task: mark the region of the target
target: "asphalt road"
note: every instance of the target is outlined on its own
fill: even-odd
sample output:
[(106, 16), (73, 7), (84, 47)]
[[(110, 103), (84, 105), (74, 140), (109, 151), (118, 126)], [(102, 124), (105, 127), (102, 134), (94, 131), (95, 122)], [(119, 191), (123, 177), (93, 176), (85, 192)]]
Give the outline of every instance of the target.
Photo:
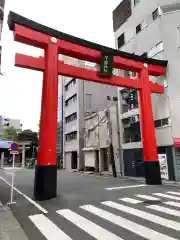
[[(98, 239), (105, 240), (107, 239), (116, 240), (120, 239), (131, 240), (152, 239), (157, 240), (161, 237), (166, 240), (180, 239), (180, 189), (176, 186), (146, 186), (143, 182), (97, 177), (93, 175), (85, 175), (63, 171), (58, 172), (58, 187), (57, 191), (58, 195), (56, 199), (36, 203), (33, 199), (33, 188), (34, 170), (17, 170), (15, 176), (15, 186), (17, 191), (14, 191), (14, 201), (17, 203), (11, 206), (12, 211), (30, 240), (42, 240), (46, 239), (53, 240), (59, 239), (68, 240), (87, 240)], [(11, 171), (6, 171), (0, 170), (0, 199), (5, 205), (9, 200), (10, 188), (8, 184), (11, 180)]]

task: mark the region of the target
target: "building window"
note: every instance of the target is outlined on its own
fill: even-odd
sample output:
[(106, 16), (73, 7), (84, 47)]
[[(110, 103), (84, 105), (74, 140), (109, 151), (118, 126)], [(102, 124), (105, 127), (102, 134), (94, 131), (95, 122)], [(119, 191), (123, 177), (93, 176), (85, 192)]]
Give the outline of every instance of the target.
[(159, 9), (158, 8), (152, 12), (152, 17), (154, 21), (159, 17)]
[(136, 28), (136, 34), (138, 34), (142, 29), (142, 25), (140, 23)]
[(65, 122), (66, 124), (73, 121), (77, 119), (77, 112), (74, 113), (70, 115), (65, 118)]
[(151, 49), (148, 53), (148, 57), (151, 58), (164, 50), (163, 45), (163, 43), (161, 42), (159, 43), (155, 46), (152, 48)]
[(67, 91), (76, 84), (76, 79), (74, 77), (72, 80), (65, 85), (65, 91)]
[(164, 126), (168, 126), (169, 124), (169, 118), (165, 118), (163, 119), (155, 120), (154, 123), (155, 124), (155, 128), (159, 128)]
[(78, 139), (77, 138), (77, 131), (73, 131), (75, 132), (72, 132), (65, 134), (65, 137), (66, 141), (70, 141)]
[(122, 47), (125, 43), (125, 37), (124, 32), (122, 35), (118, 37), (118, 49)]
[(65, 106), (69, 106), (69, 105), (77, 100), (77, 94), (74, 94), (74, 95), (65, 101)]
[(135, 6), (141, 1), (139, 0), (133, 0), (134, 7)]

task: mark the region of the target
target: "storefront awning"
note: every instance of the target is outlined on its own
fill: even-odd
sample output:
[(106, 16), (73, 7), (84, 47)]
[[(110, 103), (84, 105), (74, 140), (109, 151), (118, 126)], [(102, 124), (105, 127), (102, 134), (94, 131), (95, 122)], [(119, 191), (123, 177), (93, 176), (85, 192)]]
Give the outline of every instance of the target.
[(9, 149), (10, 147), (10, 143), (6, 141), (0, 140), (0, 149)]
[(177, 148), (180, 148), (180, 138), (174, 138), (173, 141), (173, 146)]

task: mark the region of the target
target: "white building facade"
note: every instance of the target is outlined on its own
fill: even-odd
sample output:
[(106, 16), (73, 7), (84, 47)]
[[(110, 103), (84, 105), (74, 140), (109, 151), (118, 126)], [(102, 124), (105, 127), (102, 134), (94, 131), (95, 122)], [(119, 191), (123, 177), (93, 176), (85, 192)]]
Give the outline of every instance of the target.
[[(113, 11), (113, 18), (116, 46), (120, 50), (139, 55), (143, 55), (146, 57), (164, 60), (168, 60), (167, 72), (165, 77), (155, 78), (150, 77), (152, 81), (164, 85), (165, 89), (165, 93), (161, 95), (152, 94), (152, 99), (154, 120), (156, 131), (156, 137), (159, 154), (166, 154), (168, 159), (168, 163), (169, 179), (174, 180), (180, 180), (180, 151), (179, 147), (180, 139), (180, 111), (179, 107), (180, 103), (180, 83), (179, 79), (180, 73), (180, 2), (175, 0), (125, 0)], [(138, 102), (133, 104), (127, 104), (122, 97), (122, 89), (118, 89), (118, 93), (120, 121), (121, 143), (122, 153), (124, 161), (124, 174), (132, 176), (143, 176), (143, 152), (141, 140), (139, 117), (139, 106)], [(125, 76), (131, 77), (135, 77), (134, 73), (124, 72)], [(133, 94), (137, 95), (137, 91)]]

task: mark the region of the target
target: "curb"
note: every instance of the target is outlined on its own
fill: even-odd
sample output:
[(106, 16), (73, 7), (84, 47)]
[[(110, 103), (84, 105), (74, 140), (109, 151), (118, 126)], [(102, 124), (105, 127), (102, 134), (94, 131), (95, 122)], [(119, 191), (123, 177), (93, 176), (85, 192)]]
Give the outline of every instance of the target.
[(5, 239), (12, 240), (28, 240), (28, 239), (20, 225), (14, 216), (11, 210), (7, 205), (3, 205), (1, 201), (0, 202), (0, 239), (3, 240), (7, 240)]

